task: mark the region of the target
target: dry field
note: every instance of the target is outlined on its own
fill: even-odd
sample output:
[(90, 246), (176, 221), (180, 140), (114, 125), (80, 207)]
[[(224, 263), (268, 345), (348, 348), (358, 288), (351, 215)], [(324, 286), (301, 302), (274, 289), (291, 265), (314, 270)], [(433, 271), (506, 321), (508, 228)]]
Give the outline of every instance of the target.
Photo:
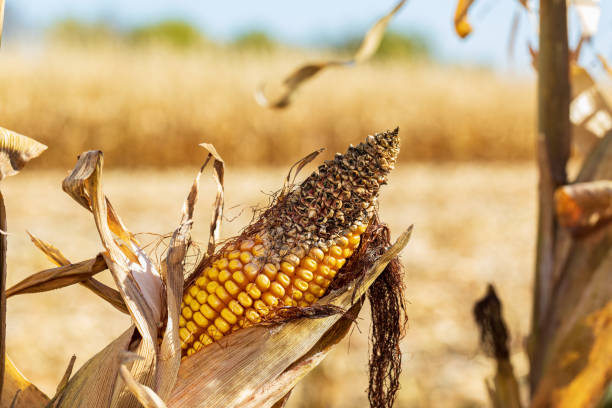
[(404, 140), (401, 158), (419, 161), (438, 160), (525, 160), (532, 158), (534, 134), (534, 82), (483, 70), (411, 64), (405, 60), (374, 61), (352, 69), (329, 69), (300, 91), (293, 106), (285, 111), (270, 111), (257, 106), (252, 93), (263, 80), (273, 84), (303, 62), (322, 58), (321, 52), (301, 53), (286, 51), (269, 54), (247, 54), (218, 50), (178, 53), (156, 49), (148, 50), (115, 48), (77, 49), (34, 49), (9, 44), (2, 51), (0, 69), (0, 124), (52, 146), (42, 159), (32, 166), (67, 168), (79, 152), (95, 148), (105, 151), (109, 164), (135, 167), (196, 166), (198, 161), (192, 154), (193, 146), (204, 141), (213, 142), (232, 166), (286, 165), (323, 145), (334, 152), (367, 134), (400, 125)]
[[(487, 282), (495, 283), (505, 306), (504, 312), (513, 335), (512, 350), (519, 350), (524, 335), (528, 332), (535, 224), (535, 168), (526, 164), (415, 164), (403, 158), (382, 193), (380, 208), (382, 219), (389, 223), (395, 236), (406, 226), (415, 223), (413, 238), (403, 254), (411, 326), (403, 343), (404, 363), (398, 407), (485, 407), (486, 395), (482, 378), (492, 373), (492, 364), (478, 352), (476, 327), (471, 318), (472, 302), (484, 293)], [(78, 366), (127, 327), (128, 319), (79, 286), (48, 293), (22, 296), (8, 300), (8, 352), (25, 374), (46, 392), (52, 394), (72, 353), (76, 354)], [(21, 175), (3, 181), (3, 193), (6, 197), (9, 226), (9, 286), (35, 271), (52, 266), (27, 240), (26, 229), (55, 244), (74, 262), (90, 257), (101, 249), (92, 217), (60, 190), (65, 171), (37, 171), (29, 167)], [(132, 232), (167, 233), (178, 223), (182, 203), (197, 167), (167, 170), (115, 170), (107, 163), (103, 188)], [(368, 319), (364, 307), (358, 327), (331, 354), (325, 362), (294, 391), (290, 407), (365, 407)], [(278, 189), (286, 172), (284, 168), (241, 169), (229, 166), (226, 183), (227, 217), (238, 217), (225, 225), (225, 236), (233, 234), (250, 218), (250, 206), (267, 202), (263, 193)], [(365, 102), (355, 102), (339, 122), (337, 132), (360, 133), (365, 121), (378, 127), (385, 121), (374, 113), (370, 119), (356, 116), (359, 122), (354, 127), (350, 116), (376, 106), (370, 99), (380, 97), (389, 110), (395, 106), (390, 91), (377, 91)], [(210, 204), (215, 193), (212, 181), (205, 180), (198, 210), (194, 238), (205, 243)], [(213, 112), (191, 105), (186, 109), (200, 109), (205, 116), (192, 125), (222, 126), (215, 115), (221, 112), (229, 119), (232, 108), (226, 99), (206, 104)], [(239, 111), (257, 109), (242, 102), (236, 110), (235, 121), (227, 123), (226, 133), (247, 125)], [(96, 91), (79, 88), (62, 91), (70, 110), (78, 108), (77, 94)], [(178, 142), (170, 138), (149, 140), (159, 154), (171, 150)], [(124, 143), (117, 137), (99, 141), (110, 147), (107, 162), (121, 162), (112, 143)], [(283, 128), (301, 123), (291, 111), (277, 116)], [(524, 353), (513, 354), (518, 376), (525, 376), (527, 369)], [(304, 95), (302, 110), (324, 94), (313, 89)], [(297, 149), (307, 151), (323, 143), (306, 142), (291, 138)], [(43, 125), (30, 124), (42, 132), (56, 114), (40, 112)], [(441, 108), (416, 103), (412, 105), (398, 108), (411, 112)], [(406, 131), (403, 148), (411, 156), (411, 133)], [(116, 107), (108, 102), (106, 109), (125, 107), (124, 94), (119, 93)], [(201, 161), (204, 154), (192, 151), (188, 162)], [(242, 140), (241, 154), (251, 153), (248, 139)], [(356, 91), (371, 94), (373, 85), (366, 83)], [(222, 96), (223, 83), (209, 91), (217, 97)], [(7, 76), (0, 74), (3, 99), (6, 92)], [(335, 97), (348, 99), (348, 89), (342, 89)], [(3, 120), (9, 109), (4, 101), (0, 104)], [(383, 76), (376, 68), (365, 68), (373, 76)], [(444, 103), (442, 85), (438, 85), (437, 97)], [(294, 131), (303, 133), (305, 127), (317, 125), (302, 124)], [(324, 123), (320, 133), (325, 135), (331, 122)], [(408, 75), (395, 68), (385, 68), (398, 75)], [(70, 139), (61, 139), (56, 145), (68, 146)], [(332, 73), (318, 85), (323, 90)], [(102, 110), (98, 119), (115, 113)], [(254, 68), (248, 78), (255, 80), (258, 71)], [(458, 81), (443, 87), (464, 86)], [(498, 129), (507, 133), (510, 122)], [(441, 128), (451, 123), (445, 115)], [(153, 147), (143, 155), (150, 160)], [(487, 99), (489, 95), (475, 96), (462, 97)], [(160, 142), (165, 142), (169, 149), (159, 149)], [(243, 81), (240, 88), (246, 90), (249, 81)], [(495, 100), (483, 108), (494, 109)], [(203, 92), (207, 86), (197, 85), (198, 92)], [(167, 81), (185, 81), (180, 76)], [(162, 90), (144, 89), (145, 94)], [(486, 94), (492, 91), (480, 88), (479, 92)], [(45, 95), (48, 104), (54, 95)], [(330, 111), (341, 109), (334, 103)], [(409, 83), (399, 87), (410, 90)], [(86, 81), (78, 76), (72, 81)], [(222, 83), (230, 79), (221, 75)]]

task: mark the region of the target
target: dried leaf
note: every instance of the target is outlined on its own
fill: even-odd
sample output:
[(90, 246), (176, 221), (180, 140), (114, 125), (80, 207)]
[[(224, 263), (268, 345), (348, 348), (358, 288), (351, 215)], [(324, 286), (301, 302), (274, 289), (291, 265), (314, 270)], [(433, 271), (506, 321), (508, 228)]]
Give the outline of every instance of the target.
[[(173, 394), (167, 402), (169, 407), (222, 407), (226, 408), (237, 407), (269, 406), (277, 401), (267, 400), (266, 405), (258, 405), (252, 401), (266, 401), (266, 393), (273, 391), (278, 400), (291, 389), (293, 382), (284, 376), (284, 388), (271, 390), (264, 388), (283, 375), (293, 364), (307, 354), (342, 317), (338, 314), (316, 320), (310, 319), (294, 320), (272, 328), (259, 326), (242, 329), (226, 337), (183, 361)], [(411, 227), (399, 237), (396, 242), (368, 271), (362, 285), (355, 289), (352, 286), (333, 292), (321, 299), (321, 304), (330, 304), (347, 309), (352, 306), (352, 298), (357, 302), (387, 265), (407, 244), (411, 231)], [(297, 370), (297, 374), (302, 375), (303, 371)]]
[(106, 263), (102, 254), (100, 254), (95, 258), (60, 267), (43, 270), (28, 277), (6, 290), (7, 297), (21, 294), (42, 292), (60, 288), (81, 282), (102, 271), (107, 269)]
[(207, 257), (212, 256), (216, 247), (216, 243), (219, 239), (221, 225), (224, 207), (224, 179), (225, 163), (212, 144), (203, 143), (199, 145), (206, 149), (209, 153), (207, 161), (212, 157), (214, 158), (214, 162), (213, 166), (215, 179), (217, 187), (217, 193), (215, 199), (210, 227), (209, 242), (207, 250)]
[(571, 2), (574, 7), (579, 18), (582, 30), (581, 37), (589, 40), (597, 31), (600, 19), (601, 13), (600, 3), (599, 0), (571, 0)]
[(559, 223), (563, 226), (569, 228), (577, 228), (592, 227), (602, 222), (612, 218), (612, 181), (608, 180), (600, 180), (590, 182), (573, 184), (561, 187), (555, 193), (556, 210)]
[(467, 14), (470, 7), (473, 4), (474, 0), (458, 0), (457, 6), (455, 11), (454, 22), (456, 32), (461, 38), (465, 38), (472, 32), (472, 28), (470, 24), (467, 19)]
[(63, 377), (58, 385), (56, 391), (59, 394), (66, 386), (67, 385), (73, 370), (74, 364), (76, 360), (76, 355), (72, 355)]
[(292, 165), (286, 177), (286, 179), (281, 191), (280, 196), (285, 196), (289, 191), (291, 187), (294, 183), (295, 179), (304, 166), (313, 161), (324, 149), (320, 149), (309, 154)]
[(261, 84), (257, 89), (255, 93), (255, 99), (258, 104), (263, 107), (275, 109), (281, 109), (287, 107), (291, 102), (291, 98), (297, 89), (304, 83), (326, 68), (334, 66), (353, 66), (358, 63), (361, 63), (369, 59), (375, 54), (379, 47), (387, 27), (392, 17), (403, 7), (407, 0), (400, 0), (390, 12), (380, 19), (369, 29), (361, 43), (360, 47), (352, 59), (344, 61), (336, 60), (332, 60), (305, 64), (299, 67), (283, 80), (283, 91), (281, 95), (271, 101), (265, 94), (265, 84)]
[(608, 64), (607, 60), (603, 55), (599, 54), (597, 56), (603, 67), (608, 74), (608, 75), (612, 76), (612, 67)]
[(122, 363), (120, 367), (119, 372), (128, 389), (133, 393), (144, 408), (166, 408), (166, 406), (162, 399), (151, 389), (148, 387), (139, 383), (133, 376), (129, 369), (125, 365), (129, 360), (135, 357), (138, 358), (138, 356), (131, 353), (124, 353), (122, 359)]
[(49, 243), (42, 240), (32, 234), (28, 231), (26, 231), (34, 245), (46, 255), (50, 261), (58, 266), (64, 266), (72, 263), (63, 255), (59, 249)]
[(5, 371), (3, 385), (4, 383), (3, 391), (0, 397), (0, 408), (9, 408), (12, 404), (16, 408), (41, 408), (46, 406), (49, 402), (49, 398), (34, 385), (28, 381), (16, 367), (8, 356), (5, 356)]
[(37, 141), (4, 128), (0, 128), (0, 181), (6, 177), (17, 174), (30, 160), (39, 156), (47, 147)]

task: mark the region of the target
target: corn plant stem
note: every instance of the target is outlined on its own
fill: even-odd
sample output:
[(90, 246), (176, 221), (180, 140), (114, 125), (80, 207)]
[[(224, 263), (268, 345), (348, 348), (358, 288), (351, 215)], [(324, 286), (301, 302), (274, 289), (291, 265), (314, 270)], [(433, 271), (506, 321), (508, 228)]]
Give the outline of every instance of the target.
[(569, 111), (570, 94), (568, 37), (567, 32), (567, 9), (565, 0), (540, 0), (540, 32), (538, 66), (538, 139), (537, 143), (539, 175), (538, 221), (537, 244), (531, 336), (529, 354), (531, 368), (530, 377), (531, 392), (533, 393), (541, 375), (545, 344), (541, 335), (542, 324), (546, 318), (546, 312), (552, 299), (555, 241), (556, 231), (558, 226), (554, 216), (554, 190), (567, 182), (566, 165), (569, 156), (570, 136)]
[[(6, 350), (5, 346), (6, 328), (6, 296), (5, 291), (7, 266), (6, 262), (7, 242), (7, 237), (4, 233), (0, 233), (0, 397), (1, 399), (4, 380), (5, 364), (5, 354)], [(0, 191), (0, 229), (5, 232), (7, 228), (6, 217), (6, 212), (2, 193)]]

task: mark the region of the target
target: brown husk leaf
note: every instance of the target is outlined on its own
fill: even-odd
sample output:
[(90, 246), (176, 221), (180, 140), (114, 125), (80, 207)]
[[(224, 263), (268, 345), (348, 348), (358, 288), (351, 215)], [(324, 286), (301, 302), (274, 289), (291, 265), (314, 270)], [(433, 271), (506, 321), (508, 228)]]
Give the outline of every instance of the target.
[(46, 406), (49, 402), (49, 398), (34, 385), (27, 380), (15, 366), (9, 357), (5, 355), (5, 366), (3, 386), (3, 391), (0, 397), (0, 408), (9, 408), (12, 404), (16, 408), (41, 408)]

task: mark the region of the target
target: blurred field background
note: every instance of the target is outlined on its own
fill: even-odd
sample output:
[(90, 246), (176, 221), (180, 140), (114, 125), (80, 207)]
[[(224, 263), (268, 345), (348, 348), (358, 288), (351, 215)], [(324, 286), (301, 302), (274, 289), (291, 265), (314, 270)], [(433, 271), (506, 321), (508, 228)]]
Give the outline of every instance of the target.
[[(403, 143), (400, 161), (380, 199), (381, 218), (389, 223), (394, 234), (415, 223), (414, 237), (403, 254), (410, 326), (403, 344), (404, 367), (397, 407), (479, 407), (488, 405), (483, 379), (494, 372), (491, 363), (478, 351), (477, 330), (471, 316), (472, 303), (484, 293), (488, 281), (496, 284), (512, 334), (512, 348), (518, 350), (528, 330), (534, 245), (536, 173), (532, 161), (534, 140), (534, 83), (525, 77), (504, 75), (486, 68), (443, 65), (430, 56), (427, 43), (414, 36), (392, 32), (377, 59), (353, 69), (329, 69), (299, 92), (290, 110), (272, 112), (256, 105), (252, 92), (264, 80), (272, 86), (301, 62), (348, 54), (355, 40), (324, 49), (296, 49), (276, 43), (262, 32), (246, 33), (228, 44), (214, 44), (184, 24), (171, 21), (119, 34), (107, 26), (65, 21), (50, 28), (45, 46), (28, 48), (8, 43), (0, 54), (0, 124), (48, 144), (49, 150), (17, 177), (2, 181), (9, 221), (8, 286), (39, 270), (53, 266), (28, 241), (26, 229), (59, 247), (72, 262), (91, 257), (101, 249), (92, 218), (61, 191), (61, 182), (82, 151), (97, 149), (105, 151), (105, 191), (131, 231), (164, 234), (176, 228), (183, 199), (205, 154), (196, 144), (211, 141), (227, 162), (226, 197), (225, 237), (237, 232), (251, 218), (250, 206), (267, 203), (266, 193), (279, 189), (290, 164), (314, 150), (325, 146), (324, 159), (362, 140), (368, 134), (399, 125)], [(25, 375), (52, 395), (73, 352), (79, 366), (127, 327), (129, 320), (79, 286), (52, 292), (8, 299), (8, 352)], [(367, 354), (369, 321), (366, 304), (357, 327), (293, 393), (290, 407), (367, 407)], [(201, 196), (193, 238), (206, 243), (210, 205), (215, 187), (206, 180)], [(527, 374), (526, 356), (518, 352), (513, 357), (518, 376)], [(156, 235), (142, 235), (143, 242), (155, 241)]]

